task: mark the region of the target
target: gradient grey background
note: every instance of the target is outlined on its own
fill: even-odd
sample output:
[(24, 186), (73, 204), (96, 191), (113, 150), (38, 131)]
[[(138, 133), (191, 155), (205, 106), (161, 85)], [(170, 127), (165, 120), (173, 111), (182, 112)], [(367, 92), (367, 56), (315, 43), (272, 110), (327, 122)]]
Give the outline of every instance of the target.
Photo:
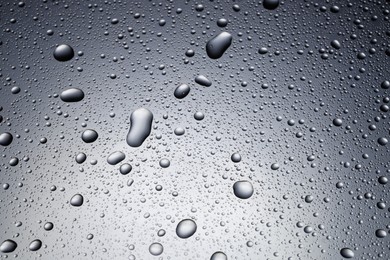
[[(380, 239), (374, 235), (377, 229), (389, 230), (389, 207), (380, 210), (376, 203), (389, 201), (389, 184), (381, 185), (377, 180), (379, 176), (389, 176), (389, 149), (376, 143), (378, 138), (390, 136), (388, 114), (379, 110), (389, 91), (379, 87), (384, 80), (389, 80), (389, 2), (382, 1), (283, 1), (275, 11), (265, 10), (260, 1), (118, 1), (26, 1), (24, 7), (18, 7), (18, 1), (2, 1), (0, 7), (1, 34), (0, 97), (1, 114), (0, 133), (9, 132), (14, 136), (13, 144), (1, 148), (0, 184), (9, 184), (9, 189), (0, 189), (0, 240), (13, 239), (19, 246), (8, 258), (25, 259), (207, 259), (216, 251), (224, 251), (229, 259), (249, 260), (278, 259), (341, 259), (340, 248), (352, 248), (356, 259), (390, 259), (389, 236)], [(131, 112), (140, 107), (149, 108), (154, 114), (153, 128), (150, 136), (139, 149), (128, 146), (126, 140)], [(205, 51), (206, 41), (223, 30), (233, 34), (233, 43), (220, 60), (210, 60)], [(133, 168), (129, 175), (120, 175), (118, 167), (107, 164), (106, 157), (114, 151), (122, 151)], [(178, 238), (175, 232), (176, 224), (184, 218), (193, 218), (198, 227), (195, 235), (187, 239)], [(237, 180), (250, 180), (256, 191), (249, 200), (241, 200), (234, 196), (232, 186)], [(57, 95), (69, 87), (81, 88), (85, 94), (84, 101), (65, 104)], [(52, 54), (58, 44), (71, 44), (76, 54), (70, 62), (57, 62)], [(173, 96), (174, 89), (183, 82), (191, 86), (191, 93), (180, 101)], [(99, 139), (90, 145), (81, 141), (81, 133), (87, 128), (99, 132)], [(162, 243), (165, 251), (159, 256), (152, 256), (147, 248), (154, 242)], [(78, 208), (70, 206), (69, 200), (76, 192), (84, 195), (84, 204)], [(193, 81), (198, 74), (204, 75), (214, 83), (209, 87), (200, 86)], [(34, 253), (28, 247), (33, 239), (42, 239), (43, 247)], [(80, 152), (87, 154), (87, 161), (79, 166), (74, 156)], [(229, 157), (235, 152), (241, 153), (242, 161), (234, 164)], [(161, 158), (168, 158), (172, 165), (164, 169), (158, 165)], [(192, 115), (199, 110), (205, 114), (204, 121), (196, 121)], [(221, 18), (229, 19), (227, 27), (219, 28), (216, 21)], [(177, 127), (185, 128), (184, 136), (176, 136), (172, 131)], [(45, 231), (43, 227), (47, 220), (54, 223), (53, 231)], [(344, 120), (341, 128), (331, 125), (335, 117)], [(19, 158), (19, 164), (12, 168), (8, 161), (13, 157)], [(336, 39), (342, 44), (337, 51), (329, 44)], [(314, 229), (307, 235), (297, 222)], [(187, 49), (195, 50), (194, 58), (184, 56)], [(268, 47), (265, 56), (258, 53), (259, 47)], [(305, 203), (305, 195), (315, 196), (313, 202)], [(157, 237), (158, 229), (166, 230), (166, 236)], [(20, 87), (20, 94), (11, 94), (11, 88)], [(331, 11), (333, 4), (341, 8), (337, 14)], [(194, 10), (199, 3), (204, 6), (203, 12)], [(273, 163), (281, 165), (278, 170), (270, 170)], [(233, 11), (234, 3), (240, 6), (240, 12)], [(38, 142), (43, 137), (48, 138), (46, 145)], [(163, 27), (158, 24), (161, 18), (167, 22)], [(358, 59), (359, 52), (365, 53), (365, 59)], [(336, 188), (337, 182), (343, 182), (344, 188)], [(120, 20), (117, 24), (110, 23), (113, 18)], [(126, 184), (131, 179), (135, 180), (131, 187)], [(93, 240), (87, 240), (88, 234), (93, 234)], [(314, 154), (314, 162), (306, 159)], [(154, 189), (162, 184), (162, 192)], [(46, 30), (54, 30), (51, 37)], [(291, 127), (287, 120), (295, 120)]]

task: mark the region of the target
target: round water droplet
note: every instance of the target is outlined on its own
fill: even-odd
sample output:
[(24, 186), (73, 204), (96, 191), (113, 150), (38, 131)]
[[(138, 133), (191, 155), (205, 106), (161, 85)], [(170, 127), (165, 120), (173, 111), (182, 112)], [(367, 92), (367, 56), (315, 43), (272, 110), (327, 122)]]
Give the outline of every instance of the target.
[(64, 62), (62, 61), (67, 61), (71, 60), (74, 56), (74, 51), (72, 47), (66, 44), (62, 44), (57, 47), (56, 48), (53, 53), (54, 58), (59, 61)]
[(81, 89), (77, 88), (69, 88), (71, 89), (64, 90), (60, 95), (60, 99), (64, 102), (77, 102), (81, 101), (84, 97), (84, 93)]
[(252, 184), (248, 181), (238, 181), (234, 183), (233, 188), (233, 189), (235, 196), (241, 199), (246, 199), (250, 198), (253, 195), (254, 191)]
[(184, 128), (180, 127), (176, 127), (174, 131), (175, 135), (179, 136), (184, 135), (185, 131)]
[(237, 153), (233, 153), (231, 156), (231, 160), (236, 163), (240, 162), (241, 160), (241, 155)]
[(125, 175), (131, 172), (132, 168), (132, 166), (130, 164), (126, 163), (124, 165), (123, 163), (120, 167), (120, 173), (124, 175)]
[(280, 1), (278, 0), (263, 0), (263, 6), (265, 9), (272, 10), (276, 9), (279, 5)]
[(354, 252), (349, 248), (344, 248), (340, 250), (340, 253), (342, 257), (347, 258), (353, 258), (354, 256)]
[(336, 127), (340, 127), (342, 124), (343, 123), (341, 119), (339, 118), (335, 118), (333, 121), (333, 125), (338, 126)]
[(176, 233), (178, 237), (185, 239), (191, 237), (195, 233), (197, 229), (197, 225), (196, 224), (193, 220), (189, 219), (185, 219), (181, 221), (180, 221), (177, 226), (176, 229)]
[(78, 207), (82, 205), (84, 200), (83, 196), (79, 194), (76, 194), (71, 198), (70, 203), (72, 206)]
[(197, 111), (194, 115), (194, 118), (199, 121), (203, 120), (204, 118), (204, 114), (203, 113), (198, 111), (198, 113)]
[(15, 241), (8, 239), (4, 241), (3, 241), (1, 245), (0, 246), (0, 251), (3, 253), (10, 253), (14, 251), (17, 247), (17, 243)]
[(36, 251), (40, 249), (42, 245), (42, 244), (41, 240), (37, 239), (35, 240), (34, 240), (30, 243), (29, 248), (30, 251)]
[(48, 231), (52, 230), (54, 226), (52, 222), (47, 222), (46, 224), (45, 222), (44, 228), (47, 232)]
[(86, 154), (81, 152), (82, 153), (77, 154), (75, 159), (77, 163), (82, 164), (87, 158)]
[(211, 260), (226, 260), (228, 259), (225, 253), (221, 252), (222, 251), (218, 251), (214, 253), (213, 254), (210, 259)]
[(212, 59), (217, 59), (221, 57), (224, 53), (230, 46), (232, 42), (232, 36), (230, 33), (226, 32), (222, 32), (220, 33), (209, 40), (206, 45), (206, 51), (208, 56)]
[(182, 84), (176, 88), (174, 92), (174, 96), (179, 99), (183, 99), (184, 98), (188, 95), (190, 91), (190, 87), (186, 84)]
[(13, 140), (13, 138), (12, 134), (11, 134), (7, 132), (0, 134), (0, 145), (5, 146), (7, 146), (11, 144)]
[(202, 75), (198, 75), (195, 79), (195, 82), (203, 86), (204, 86), (208, 87), (212, 85), (211, 81), (206, 78), (206, 77)]
[(159, 164), (162, 168), (166, 168), (170, 166), (170, 161), (168, 159), (164, 158), (160, 160)]
[(146, 138), (150, 135), (153, 117), (153, 116), (152, 112), (147, 109), (143, 108), (136, 109), (138, 110), (133, 111), (130, 117), (130, 124), (131, 124), (129, 132), (126, 140), (129, 146), (134, 147), (138, 147), (142, 145)]
[(384, 146), (388, 143), (388, 139), (384, 137), (380, 137), (377, 141), (380, 145)]
[(88, 129), (83, 132), (81, 137), (84, 142), (87, 143), (91, 143), (97, 140), (98, 136), (98, 134), (95, 130), (89, 129)]
[(217, 20), (217, 25), (222, 28), (227, 26), (228, 24), (228, 20), (224, 18), (221, 18)]
[(164, 248), (163, 247), (160, 243), (152, 243), (149, 248), (149, 251), (152, 255), (157, 256), (163, 253)]
[(278, 170), (280, 167), (278, 163), (274, 163), (271, 165), (271, 169), (274, 170)]
[(121, 151), (117, 151), (113, 153), (108, 156), (107, 161), (110, 165), (115, 165), (119, 163), (120, 162), (125, 159), (126, 155), (122, 152)]

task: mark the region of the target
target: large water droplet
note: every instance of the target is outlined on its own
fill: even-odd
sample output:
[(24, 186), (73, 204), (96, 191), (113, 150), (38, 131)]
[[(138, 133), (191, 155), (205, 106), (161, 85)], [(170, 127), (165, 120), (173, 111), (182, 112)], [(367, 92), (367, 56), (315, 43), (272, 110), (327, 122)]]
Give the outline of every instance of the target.
[(149, 251), (152, 255), (157, 256), (163, 253), (164, 248), (163, 247), (160, 243), (152, 243), (149, 248)]
[(204, 86), (208, 87), (212, 85), (211, 81), (204, 76), (203, 75), (199, 75), (195, 78), (195, 82), (203, 86)]
[(137, 147), (141, 146), (145, 139), (150, 135), (153, 117), (153, 116), (152, 112), (145, 108), (140, 108), (134, 111), (133, 111), (130, 117), (130, 124), (131, 124), (129, 132), (126, 140), (129, 146), (133, 147)]
[(354, 256), (354, 252), (349, 248), (344, 248), (340, 250), (341, 257), (342, 255), (345, 258), (353, 258)]
[(14, 251), (17, 247), (17, 243), (15, 241), (8, 239), (4, 241), (3, 241), (1, 245), (0, 246), (0, 251), (3, 253), (9, 253)]
[(187, 238), (191, 237), (196, 231), (197, 230), (197, 226), (195, 222), (193, 220), (189, 219), (185, 219), (181, 221), (177, 224), (176, 231), (177, 236), (184, 239)]
[(74, 51), (72, 47), (66, 44), (62, 44), (57, 47), (56, 48), (53, 53), (54, 58), (59, 61), (67, 61), (71, 60), (74, 56)]
[(71, 198), (70, 203), (73, 206), (78, 207), (82, 205), (84, 200), (83, 196), (80, 194), (76, 194)]
[(278, 0), (263, 0), (263, 6), (265, 9), (272, 10), (276, 9), (279, 5), (280, 1)]
[(12, 134), (11, 134), (7, 132), (0, 134), (0, 145), (5, 146), (7, 146), (11, 144), (13, 140), (13, 138)]
[(29, 248), (30, 251), (36, 251), (40, 249), (42, 245), (42, 244), (41, 240), (37, 239), (35, 240), (34, 240), (30, 243)]
[(227, 258), (226, 254), (220, 251), (218, 251), (214, 253), (213, 254), (210, 259), (211, 260), (227, 260)]
[(248, 181), (238, 181), (234, 183), (233, 188), (233, 189), (235, 196), (241, 199), (247, 199), (251, 197), (254, 191), (252, 184)]
[(232, 41), (232, 36), (230, 33), (226, 32), (222, 32), (220, 33), (209, 40), (206, 45), (206, 51), (208, 56), (212, 59), (216, 59), (220, 58), (229, 47), (231, 45)]
[(109, 164), (114, 165), (118, 164), (120, 162), (125, 159), (126, 155), (122, 152), (121, 151), (117, 151), (113, 153), (108, 156), (107, 161)]
[(88, 129), (83, 132), (81, 137), (82, 139), (85, 143), (90, 143), (94, 142), (98, 138), (98, 134), (95, 130), (89, 129)]
[(174, 92), (174, 96), (179, 99), (183, 99), (184, 98), (188, 95), (190, 91), (190, 87), (186, 84), (182, 84), (176, 88)]
[(64, 90), (60, 95), (61, 100), (65, 102), (77, 102), (81, 101), (84, 97), (84, 93), (81, 89), (75, 88), (69, 88), (71, 89)]

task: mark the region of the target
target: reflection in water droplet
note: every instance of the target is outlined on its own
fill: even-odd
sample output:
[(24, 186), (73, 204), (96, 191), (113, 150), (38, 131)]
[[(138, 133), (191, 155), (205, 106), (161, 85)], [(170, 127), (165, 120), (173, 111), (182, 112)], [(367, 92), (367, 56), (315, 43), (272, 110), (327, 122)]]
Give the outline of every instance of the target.
[(189, 219), (185, 219), (181, 221), (177, 224), (176, 231), (177, 236), (184, 239), (187, 238), (191, 237), (196, 231), (197, 230), (197, 226), (195, 222), (193, 220)]
[(150, 135), (153, 117), (153, 116), (152, 112), (145, 108), (140, 108), (134, 111), (133, 111), (130, 117), (130, 124), (131, 124), (129, 132), (126, 140), (129, 146), (134, 147), (138, 147), (142, 145), (146, 138)]

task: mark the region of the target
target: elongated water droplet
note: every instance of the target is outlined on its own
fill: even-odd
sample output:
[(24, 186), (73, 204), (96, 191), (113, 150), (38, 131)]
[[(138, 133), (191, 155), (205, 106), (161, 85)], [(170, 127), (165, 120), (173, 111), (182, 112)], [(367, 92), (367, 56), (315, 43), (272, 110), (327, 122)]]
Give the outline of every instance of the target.
[(204, 76), (202, 75), (200, 75), (195, 78), (195, 82), (203, 86), (204, 86), (208, 87), (212, 85), (211, 81)]
[(77, 102), (81, 101), (84, 97), (84, 93), (81, 89), (77, 88), (69, 88), (71, 89), (64, 90), (60, 95), (61, 100), (65, 102)]
[(8, 239), (4, 241), (3, 241), (1, 245), (0, 246), (0, 251), (3, 253), (9, 253), (14, 251), (17, 247), (17, 243), (15, 241)]
[(126, 155), (122, 152), (121, 151), (117, 151), (113, 153), (108, 156), (107, 161), (109, 164), (114, 165), (118, 164), (120, 162), (125, 159)]
[(216, 59), (220, 58), (229, 47), (231, 45), (232, 41), (232, 36), (230, 33), (226, 32), (222, 32), (220, 33), (209, 40), (206, 45), (206, 51), (208, 56), (212, 59)]
[(29, 248), (30, 251), (36, 251), (40, 249), (42, 245), (42, 241), (38, 239), (34, 240), (30, 243)]
[(186, 84), (182, 84), (176, 88), (174, 92), (174, 96), (179, 99), (183, 99), (184, 98), (188, 95), (190, 91), (190, 87)]
[(129, 132), (126, 140), (129, 146), (134, 147), (138, 147), (142, 145), (146, 138), (150, 135), (153, 117), (153, 116), (152, 112), (145, 108), (140, 108), (134, 111), (133, 111), (130, 117), (130, 124), (131, 124)]

